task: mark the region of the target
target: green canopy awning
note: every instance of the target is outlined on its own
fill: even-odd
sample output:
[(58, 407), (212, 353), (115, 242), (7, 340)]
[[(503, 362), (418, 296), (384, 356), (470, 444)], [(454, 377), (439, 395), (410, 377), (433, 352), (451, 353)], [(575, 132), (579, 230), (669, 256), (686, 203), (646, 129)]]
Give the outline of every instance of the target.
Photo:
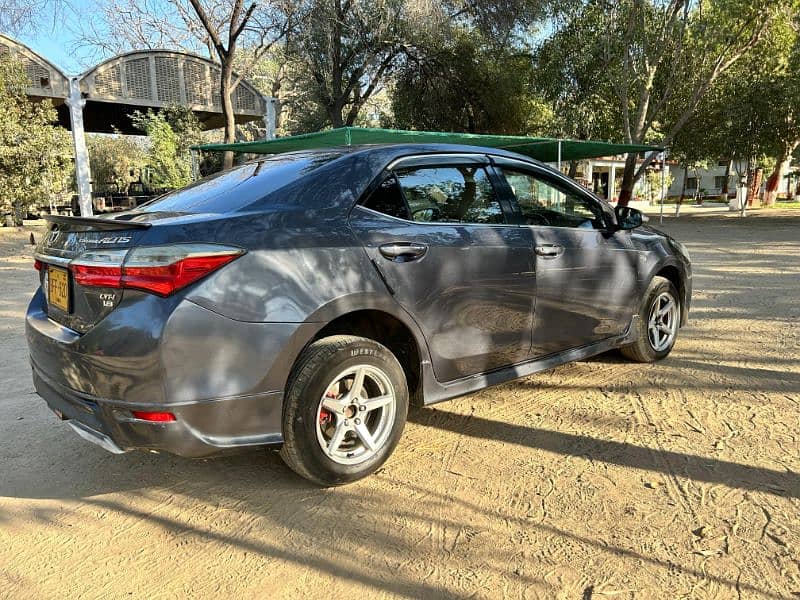
[(271, 154), (328, 147), (370, 144), (412, 143), (471, 145), (505, 149), (546, 162), (576, 160), (636, 152), (659, 151), (663, 148), (637, 144), (622, 144), (596, 141), (566, 140), (521, 136), (411, 131), (387, 129), (375, 129), (355, 127), (344, 127), (335, 129), (274, 139), (226, 144), (205, 144), (193, 148), (206, 151), (231, 151), (239, 153)]

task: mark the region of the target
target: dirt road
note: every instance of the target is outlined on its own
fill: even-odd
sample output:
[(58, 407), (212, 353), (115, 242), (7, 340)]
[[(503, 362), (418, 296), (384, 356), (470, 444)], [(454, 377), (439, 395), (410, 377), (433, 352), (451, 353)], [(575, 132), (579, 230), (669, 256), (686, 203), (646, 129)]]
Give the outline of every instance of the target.
[(441, 597), (508, 598), (788, 598), (800, 596), (800, 219), (768, 212), (739, 220), (722, 216), (669, 219), (664, 228), (688, 244), (696, 270), (693, 315), (670, 358), (656, 365), (633, 365), (612, 354), (563, 367), (431, 408), (413, 410), (399, 449), (378, 475), (341, 489), (319, 490), (293, 475), (275, 455), (256, 452), (219, 460), (195, 461), (139, 452), (114, 457), (78, 438), (65, 424), (58, 422), (32, 390), (23, 334), (24, 307), (37, 282), (24, 234), (0, 230), (0, 598), (326, 598)]

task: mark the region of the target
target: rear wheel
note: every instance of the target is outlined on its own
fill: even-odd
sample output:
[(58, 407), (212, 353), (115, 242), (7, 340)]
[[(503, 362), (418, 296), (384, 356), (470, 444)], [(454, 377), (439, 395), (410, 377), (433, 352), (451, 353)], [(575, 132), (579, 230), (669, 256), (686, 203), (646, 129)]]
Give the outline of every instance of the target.
[(300, 475), (318, 484), (327, 486), (340, 485), (365, 477), (380, 467), (391, 454), (402, 433), (408, 411), (408, 390), (403, 370), (394, 355), (382, 345), (370, 339), (352, 336), (332, 336), (313, 343), (300, 356), (288, 384), (284, 409), (284, 443), (280, 453), (287, 465)]
[(637, 341), (620, 349), (623, 355), (632, 360), (639, 362), (654, 362), (667, 356), (671, 351), (676, 341), (681, 315), (679, 295), (673, 284), (665, 278), (656, 275), (651, 282), (641, 304), (637, 325), (638, 329)]

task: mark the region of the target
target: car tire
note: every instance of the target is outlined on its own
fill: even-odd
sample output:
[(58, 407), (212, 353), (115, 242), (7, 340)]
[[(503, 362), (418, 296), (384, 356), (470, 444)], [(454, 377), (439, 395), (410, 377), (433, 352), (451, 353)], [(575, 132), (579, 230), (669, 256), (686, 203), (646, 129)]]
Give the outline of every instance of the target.
[[(626, 358), (637, 362), (650, 363), (663, 359), (670, 353), (675, 343), (680, 325), (681, 306), (680, 297), (674, 285), (667, 279), (656, 275), (650, 283), (640, 306), (639, 317), (636, 321), (637, 335), (636, 341), (619, 349)], [(668, 316), (669, 323), (665, 320)]]
[[(400, 439), (407, 418), (409, 395), (404, 371), (395, 356), (384, 346), (373, 340), (356, 336), (336, 335), (316, 341), (307, 347), (297, 360), (286, 389), (283, 416), (283, 444), (280, 454), (285, 463), (299, 475), (321, 486), (337, 486), (361, 479), (376, 471), (389, 457)], [(354, 395), (353, 390), (360, 378), (361, 384)]]

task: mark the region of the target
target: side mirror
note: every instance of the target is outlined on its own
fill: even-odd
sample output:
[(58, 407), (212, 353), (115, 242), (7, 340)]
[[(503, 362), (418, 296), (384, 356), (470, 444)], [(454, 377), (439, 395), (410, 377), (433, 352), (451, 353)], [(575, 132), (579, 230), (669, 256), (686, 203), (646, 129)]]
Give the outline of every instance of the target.
[(618, 229), (623, 230), (631, 230), (640, 226), (649, 219), (639, 210), (626, 206), (616, 206), (614, 210), (617, 222)]

